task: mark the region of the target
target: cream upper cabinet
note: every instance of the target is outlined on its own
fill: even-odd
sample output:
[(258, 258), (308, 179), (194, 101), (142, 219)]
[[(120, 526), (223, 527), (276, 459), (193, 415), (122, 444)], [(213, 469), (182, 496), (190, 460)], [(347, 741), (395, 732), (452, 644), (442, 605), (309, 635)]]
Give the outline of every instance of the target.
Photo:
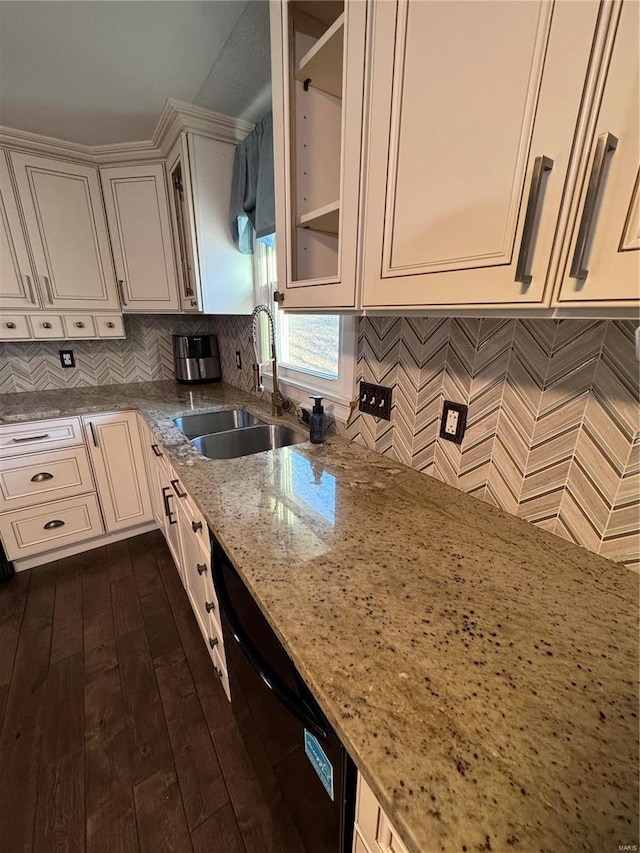
[(29, 239), (42, 292), (45, 308), (76, 309), (87, 311), (119, 309), (119, 306), (97, 168), (37, 155), (11, 151), (10, 158)]
[(136, 526), (153, 520), (153, 512), (141, 445), (136, 412), (119, 412), (110, 414), (83, 417), (84, 428), (105, 521), (108, 533)]
[(160, 163), (104, 168), (100, 171), (115, 267), (124, 312), (177, 312), (179, 304), (164, 166)]
[(532, 306), (548, 303), (548, 267), (599, 10), (600, 3), (538, 0), (530, 2), (428, 2), (403, 0), (371, 4), (371, 90), (364, 215), (363, 277), (363, 307)]
[(0, 149), (0, 309), (32, 309), (40, 307), (22, 224), (20, 219), (5, 152)]
[(253, 273), (251, 256), (241, 254), (232, 242), (228, 215), (234, 154), (233, 144), (190, 132), (181, 134), (168, 159), (169, 180), (171, 193), (171, 209), (175, 227), (182, 310), (220, 314), (250, 314), (253, 308)]
[(364, 81), (365, 69), (365, 39), (367, 4), (363, 2), (311, 2), (305, 0), (271, 0), (271, 28), (278, 274), (280, 297), (285, 308), (310, 308), (328, 305), (347, 308), (356, 306), (356, 278)]
[(582, 305), (603, 306), (625, 304), (638, 306), (640, 298), (640, 133), (639, 123), (640, 103), (639, 81), (640, 5), (632, 0), (614, 4), (608, 39), (604, 42), (602, 65), (607, 71), (594, 87), (593, 96), (597, 106), (589, 131), (580, 166), (578, 186), (569, 215), (570, 229), (559, 277), (560, 285), (555, 304), (562, 306)]

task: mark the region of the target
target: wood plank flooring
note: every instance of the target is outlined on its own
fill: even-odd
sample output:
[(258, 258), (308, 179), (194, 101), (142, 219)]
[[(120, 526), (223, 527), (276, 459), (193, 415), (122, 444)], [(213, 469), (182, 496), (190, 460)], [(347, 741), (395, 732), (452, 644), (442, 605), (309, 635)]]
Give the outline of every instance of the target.
[(0, 848), (8, 853), (48, 853), (54, 849), (71, 853), (190, 853), (266, 853), (263, 843), (272, 817), (254, 778), (229, 705), (217, 679), (196, 622), (169, 553), (158, 531), (23, 572), (0, 589)]

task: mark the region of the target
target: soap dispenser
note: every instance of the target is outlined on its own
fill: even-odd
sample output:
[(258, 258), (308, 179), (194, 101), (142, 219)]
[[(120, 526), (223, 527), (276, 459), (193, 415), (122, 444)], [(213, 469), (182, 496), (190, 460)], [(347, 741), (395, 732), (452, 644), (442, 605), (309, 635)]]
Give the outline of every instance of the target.
[(314, 401), (314, 405), (310, 417), (310, 439), (311, 443), (319, 444), (325, 442), (326, 430), (326, 420), (322, 404), (323, 396), (310, 396)]

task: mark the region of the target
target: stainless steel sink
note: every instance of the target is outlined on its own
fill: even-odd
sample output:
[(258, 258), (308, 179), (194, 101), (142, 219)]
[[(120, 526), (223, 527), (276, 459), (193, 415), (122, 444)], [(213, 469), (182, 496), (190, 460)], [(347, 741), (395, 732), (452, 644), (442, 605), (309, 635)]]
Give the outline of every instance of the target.
[(178, 428), (187, 438), (192, 439), (197, 437), (251, 426), (260, 422), (255, 416), (244, 410), (235, 409), (222, 411), (189, 415), (175, 418), (174, 422)]
[(274, 425), (261, 424), (245, 428), (195, 437), (191, 441), (201, 454), (211, 459), (231, 459), (288, 446), (306, 441), (306, 437), (290, 428), (282, 425)]

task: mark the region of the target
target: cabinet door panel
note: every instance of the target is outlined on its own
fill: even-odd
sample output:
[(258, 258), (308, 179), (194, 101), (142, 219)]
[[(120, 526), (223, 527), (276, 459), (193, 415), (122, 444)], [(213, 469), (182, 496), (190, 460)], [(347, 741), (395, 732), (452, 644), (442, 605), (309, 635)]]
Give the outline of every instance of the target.
[(30, 261), (11, 181), (5, 152), (0, 150), (0, 308), (12, 309), (19, 308), (32, 308), (38, 305)]
[[(373, 73), (364, 259), (364, 305), (428, 306), (495, 304), (541, 304), (546, 298), (546, 277), (562, 193), (598, 12), (598, 3), (476, 2), (421, 3), (416, 0), (373, 5)], [(514, 279), (537, 158), (544, 156), (553, 161), (553, 168), (543, 174), (537, 208), (532, 209), (526, 283)]]
[[(640, 303), (640, 100), (638, 67), (638, 50), (640, 26), (640, 5), (630, 0), (623, 3), (613, 42), (611, 58), (603, 88), (601, 103), (582, 165), (583, 181), (573, 212), (573, 228), (564, 267), (557, 305), (626, 305), (632, 308)], [(591, 176), (597, 166), (598, 141), (609, 132), (617, 141), (615, 149), (606, 153), (599, 195), (594, 198), (596, 207), (581, 258), (582, 262), (573, 269), (580, 226), (588, 203), (587, 194)], [(585, 279), (571, 274), (584, 271), (588, 273)]]
[(101, 503), (108, 532), (125, 529), (153, 520), (153, 516), (147, 479), (143, 459), (143, 453), (137, 426), (137, 416), (135, 412), (100, 415), (84, 418), (85, 433), (93, 464)]
[(34, 155), (11, 152), (11, 159), (31, 245), (46, 304), (51, 306), (90, 310), (114, 308), (118, 306), (97, 170), (93, 167), (68, 163)]
[(101, 175), (114, 258), (118, 277), (121, 281), (125, 297), (124, 311), (178, 311), (177, 289), (164, 170), (161, 164), (150, 165), (103, 169)]

